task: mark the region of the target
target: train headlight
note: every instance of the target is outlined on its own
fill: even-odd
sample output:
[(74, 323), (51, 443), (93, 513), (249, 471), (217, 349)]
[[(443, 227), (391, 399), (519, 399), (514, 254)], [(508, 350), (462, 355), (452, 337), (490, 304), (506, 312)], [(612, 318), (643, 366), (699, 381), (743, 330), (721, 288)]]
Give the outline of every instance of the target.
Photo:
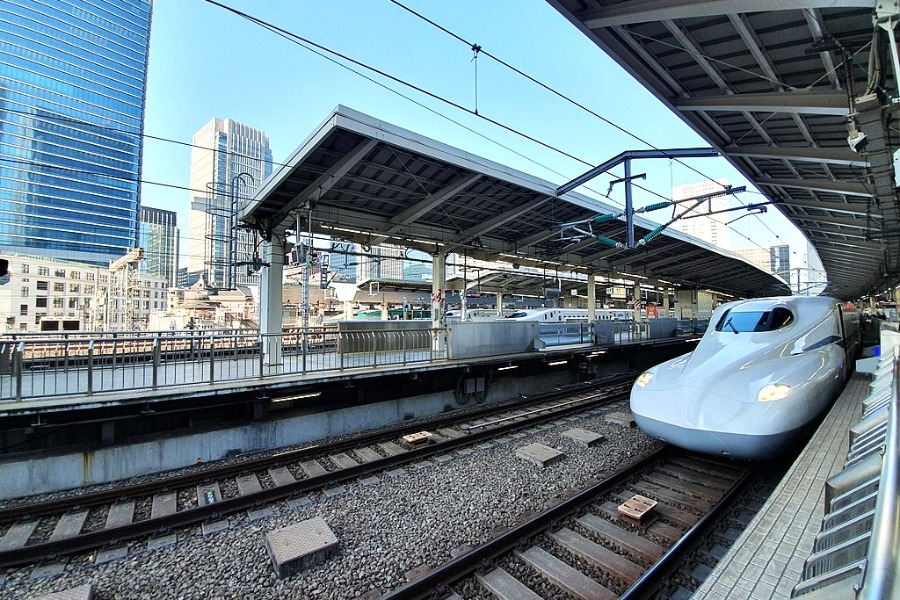
[(757, 397), (757, 401), (762, 402), (768, 402), (780, 400), (788, 396), (791, 390), (791, 386), (784, 384), (768, 384), (761, 388)]
[(643, 388), (651, 381), (653, 377), (653, 373), (649, 371), (645, 371), (636, 379), (635, 384), (639, 387)]

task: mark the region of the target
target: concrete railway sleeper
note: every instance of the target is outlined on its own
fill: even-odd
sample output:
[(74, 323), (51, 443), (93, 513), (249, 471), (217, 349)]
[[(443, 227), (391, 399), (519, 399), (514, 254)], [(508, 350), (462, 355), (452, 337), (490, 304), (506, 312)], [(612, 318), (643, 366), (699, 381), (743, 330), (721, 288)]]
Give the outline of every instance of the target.
[[(666, 447), (523, 521), (468, 552), (458, 556), (405, 585), (381, 596), (381, 600), (467, 597), (472, 594), (488, 594), (500, 599), (537, 599), (567, 595), (579, 599), (650, 598), (714, 524), (754, 475), (754, 464), (696, 456), (671, 447)], [(658, 502), (648, 514), (654, 517), (638, 523), (621, 516), (619, 506), (638, 494)], [(663, 477), (668, 484), (658, 485), (648, 481)]]
[[(523, 429), (626, 399), (631, 381), (606, 383), (603, 390), (573, 390), (519, 404), (472, 411), (429, 422), (429, 442), (403, 447), (401, 436), (408, 428), (359, 436), (326, 446), (319, 446), (261, 457), (216, 469), (202, 471), (127, 488), (118, 488), (56, 501), (7, 507), (0, 514), (9, 524), (0, 536), (0, 568), (25, 565), (80, 552), (109, 547), (174, 529), (199, 524), (212, 528), (225, 516), (242, 511), (261, 511), (269, 503), (332, 487), (382, 471), (387, 471)], [(186, 496), (191, 496), (190, 506), (184, 507)]]

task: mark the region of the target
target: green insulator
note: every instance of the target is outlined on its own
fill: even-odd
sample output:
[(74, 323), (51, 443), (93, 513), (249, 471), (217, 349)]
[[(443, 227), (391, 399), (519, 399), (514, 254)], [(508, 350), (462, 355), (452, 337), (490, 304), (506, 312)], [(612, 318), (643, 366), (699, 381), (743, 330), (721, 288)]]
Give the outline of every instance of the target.
[(660, 225), (652, 231), (643, 237), (641, 241), (645, 244), (660, 234), (668, 225)]
[(613, 214), (604, 214), (598, 215), (591, 220), (596, 223), (609, 221), (618, 218), (619, 215)]
[(642, 210), (644, 212), (648, 212), (661, 209), (666, 208), (673, 205), (673, 202), (665, 201), (667, 202), (662, 202), (645, 206)]
[(616, 248), (620, 247), (620, 243), (610, 238), (604, 236), (598, 235), (596, 237), (596, 241), (603, 244)]

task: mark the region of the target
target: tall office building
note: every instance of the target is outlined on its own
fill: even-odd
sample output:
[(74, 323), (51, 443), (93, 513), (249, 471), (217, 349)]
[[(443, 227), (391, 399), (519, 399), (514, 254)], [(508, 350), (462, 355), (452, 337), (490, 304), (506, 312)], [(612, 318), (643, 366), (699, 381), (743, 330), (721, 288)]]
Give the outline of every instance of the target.
[(356, 283), (364, 282), (371, 279), (403, 280), (403, 265), (404, 249), (400, 247), (391, 245), (373, 246), (368, 252), (363, 251), (362, 255), (358, 257), (358, 263), (356, 267)]
[[(249, 273), (247, 264), (259, 253), (256, 236), (246, 230), (237, 228), (236, 217), (240, 208), (272, 172), (272, 156), (268, 137), (261, 131), (229, 119), (214, 118), (194, 135), (191, 159), (191, 186), (192, 196), (190, 218), (188, 278), (195, 280), (200, 275), (209, 287), (220, 288), (258, 284), (258, 275)], [(229, 275), (229, 265), (235, 265), (233, 280)]]
[(103, 266), (137, 245), (140, 171), (151, 10), (151, 0), (22, 0), (0, 3), (0, 246), (3, 252), (62, 258)]
[(756, 248), (736, 250), (735, 252), (761, 268), (766, 270), (781, 277), (787, 282), (791, 283), (790, 248), (787, 244), (768, 247)]
[[(673, 223), (673, 228), (723, 248), (729, 248), (729, 229), (724, 223), (729, 220), (728, 213), (721, 212), (710, 217), (700, 216), (711, 212), (723, 211), (729, 209), (729, 196), (721, 195), (701, 203), (683, 217)], [(699, 197), (720, 192), (729, 184), (725, 178), (677, 186), (672, 189), (672, 199), (676, 201)], [(689, 201), (680, 204), (676, 210), (679, 214), (696, 203)]]
[(167, 281), (170, 287), (176, 286), (178, 243), (177, 212), (142, 206), (140, 213), (140, 224), (139, 245), (144, 251), (144, 259), (141, 264), (142, 273), (161, 278)]
[(331, 241), (329, 256), (329, 268), (333, 276), (336, 277), (338, 282), (354, 283), (357, 281), (356, 276), (356, 267), (360, 258), (356, 254), (359, 250), (358, 245), (345, 242)]

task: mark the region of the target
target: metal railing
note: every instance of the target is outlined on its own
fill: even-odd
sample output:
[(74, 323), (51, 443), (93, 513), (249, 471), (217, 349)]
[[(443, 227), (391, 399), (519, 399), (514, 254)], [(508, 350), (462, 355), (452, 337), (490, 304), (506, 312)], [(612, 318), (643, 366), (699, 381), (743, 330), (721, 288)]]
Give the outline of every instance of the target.
[(821, 532), (816, 537), (813, 555), (808, 558), (804, 566), (803, 579), (793, 590), (792, 597), (845, 598), (856, 600), (879, 600), (887, 598), (900, 598), (900, 578), (896, 575), (900, 564), (900, 414), (900, 363), (895, 351), (883, 357), (869, 396), (863, 403), (863, 419), (851, 428), (850, 449), (844, 470), (831, 477), (826, 488), (826, 511)]
[(151, 335), (124, 335), (120, 332), (110, 335), (50, 337), (45, 336), (0, 337), (0, 401), (20, 401), (25, 399), (72, 395), (85, 395), (143, 389), (154, 390), (169, 387), (275, 377), (283, 375), (430, 361), (446, 357), (445, 337), (441, 329), (385, 331), (343, 331), (321, 327), (288, 331), (282, 334), (264, 335), (233, 330), (210, 330), (171, 332), (157, 332)]
[(592, 324), (577, 322), (569, 323), (543, 323), (539, 324), (537, 338), (535, 342), (535, 347), (539, 349), (560, 346), (583, 344), (590, 344), (594, 340)]
[(884, 444), (883, 464), (875, 506), (875, 511), (862, 585), (860, 600), (872, 600), (888, 598), (900, 598), (900, 580), (897, 576), (897, 570), (900, 565), (900, 486), (900, 417), (897, 413), (900, 403), (900, 368), (896, 354), (893, 358), (891, 396), (888, 420)]

